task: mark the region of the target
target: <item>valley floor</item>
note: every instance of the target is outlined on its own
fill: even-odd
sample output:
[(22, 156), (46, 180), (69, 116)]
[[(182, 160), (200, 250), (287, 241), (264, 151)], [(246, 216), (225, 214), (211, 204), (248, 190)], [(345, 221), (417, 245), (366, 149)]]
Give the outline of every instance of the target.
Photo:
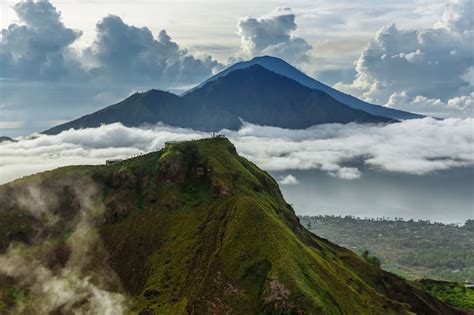
[(450, 224), (432, 223), (428, 221), (373, 219), (364, 219), (348, 216), (344, 217), (336, 216), (300, 216), (301, 223), (314, 233), (340, 245), (347, 247), (358, 253), (367, 250), (381, 260), (383, 268), (412, 280), (423, 278), (429, 278), (439, 280), (461, 282), (474, 282), (474, 227), (469, 224), (462, 226)]
[[(428, 279), (456, 282), (462, 285), (451, 292), (460, 292), (467, 283), (474, 283), (474, 221), (469, 220), (462, 226), (451, 224), (434, 223), (427, 221), (376, 219), (363, 219), (350, 216), (300, 216), (300, 220), (303, 225), (314, 233), (360, 254), (367, 249), (371, 256), (376, 256), (381, 262), (381, 267), (386, 270), (402, 276), (410, 280)], [(472, 304), (474, 309), (474, 291), (469, 289)], [(435, 291), (428, 285), (429, 289), (435, 293), (440, 290), (439, 285)], [(446, 294), (447, 285), (443, 285), (443, 294)]]

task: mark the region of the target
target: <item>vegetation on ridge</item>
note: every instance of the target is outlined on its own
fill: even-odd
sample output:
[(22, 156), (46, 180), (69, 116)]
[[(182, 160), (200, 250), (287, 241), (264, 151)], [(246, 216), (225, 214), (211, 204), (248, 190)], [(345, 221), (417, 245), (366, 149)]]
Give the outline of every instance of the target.
[(351, 249), (358, 253), (368, 250), (381, 260), (384, 269), (402, 276), (410, 280), (429, 278), (437, 280), (459, 282), (474, 282), (474, 237), (473, 220), (469, 220), (462, 226), (451, 224), (433, 223), (428, 221), (377, 219), (364, 219), (347, 216), (300, 216), (301, 223), (314, 233), (340, 245)]
[[(310, 233), (301, 225), (292, 208), (285, 202), (275, 181), (268, 174), (237, 154), (235, 148), (227, 139), (214, 138), (173, 144), (161, 151), (110, 165), (69, 167), (28, 177), (0, 187), (0, 216), (5, 219), (0, 232), (0, 297), (6, 310), (27, 310), (34, 301), (45, 310), (66, 311), (74, 308), (91, 309), (91, 292), (99, 292), (117, 305), (119, 300), (124, 311), (136, 314), (232, 313), (237, 314), (261, 313), (350, 314), (455, 314), (460, 313), (404, 280), (365, 261), (352, 252)], [(73, 271), (77, 281), (88, 280), (77, 289), (85, 297), (72, 303), (55, 301), (54, 306), (44, 304), (49, 301), (46, 290), (35, 290), (35, 284), (28, 282), (22, 269), (2, 267), (2, 263), (14, 259), (27, 263), (35, 261), (28, 273), (37, 276), (36, 266), (44, 269), (57, 280)], [(8, 300), (7, 293), (14, 286), (22, 295), (21, 302)], [(30, 208), (32, 198), (36, 201), (34, 212)], [(48, 200), (41, 199), (47, 194)]]

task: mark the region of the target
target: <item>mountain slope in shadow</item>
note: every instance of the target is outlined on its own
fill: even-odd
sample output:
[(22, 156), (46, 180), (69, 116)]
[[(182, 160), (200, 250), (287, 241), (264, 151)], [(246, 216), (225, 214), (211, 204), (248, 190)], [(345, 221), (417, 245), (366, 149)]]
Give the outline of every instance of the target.
[(43, 133), (50, 134), (56, 134), (71, 128), (77, 129), (95, 127), (105, 124), (119, 122), (127, 126), (139, 126), (145, 124), (154, 124), (159, 122), (172, 126), (188, 128), (205, 131), (218, 131), (222, 129), (238, 129), (244, 121), (262, 125), (270, 125), (284, 128), (301, 129), (309, 127), (316, 124), (360, 122), (365, 123), (385, 123), (395, 121), (385, 117), (375, 116), (363, 111), (354, 109), (339, 102), (322, 91), (311, 89), (285, 76), (277, 74), (259, 65), (255, 65), (250, 67), (233, 71), (227, 75), (211, 81), (199, 88), (181, 97), (167, 92), (153, 90), (143, 93), (136, 93), (123, 101), (89, 115), (84, 116), (78, 119), (52, 128)]

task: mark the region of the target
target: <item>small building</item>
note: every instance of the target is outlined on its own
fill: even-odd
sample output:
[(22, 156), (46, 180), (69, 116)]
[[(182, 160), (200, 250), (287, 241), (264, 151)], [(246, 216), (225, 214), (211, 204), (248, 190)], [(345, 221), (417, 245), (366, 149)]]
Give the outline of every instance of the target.
[(213, 131), (211, 138), (225, 138), (227, 137), (223, 134), (217, 134), (214, 132)]

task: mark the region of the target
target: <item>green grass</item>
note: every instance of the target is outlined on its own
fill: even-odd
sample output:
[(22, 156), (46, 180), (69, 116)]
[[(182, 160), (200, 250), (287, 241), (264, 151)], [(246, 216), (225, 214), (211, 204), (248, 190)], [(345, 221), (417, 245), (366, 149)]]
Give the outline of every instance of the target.
[(434, 296), (443, 301), (449, 304), (461, 309), (473, 311), (474, 309), (474, 289), (465, 287), (464, 285), (450, 282), (438, 281), (432, 280), (428, 280), (424, 279), (417, 282), (420, 286)]

